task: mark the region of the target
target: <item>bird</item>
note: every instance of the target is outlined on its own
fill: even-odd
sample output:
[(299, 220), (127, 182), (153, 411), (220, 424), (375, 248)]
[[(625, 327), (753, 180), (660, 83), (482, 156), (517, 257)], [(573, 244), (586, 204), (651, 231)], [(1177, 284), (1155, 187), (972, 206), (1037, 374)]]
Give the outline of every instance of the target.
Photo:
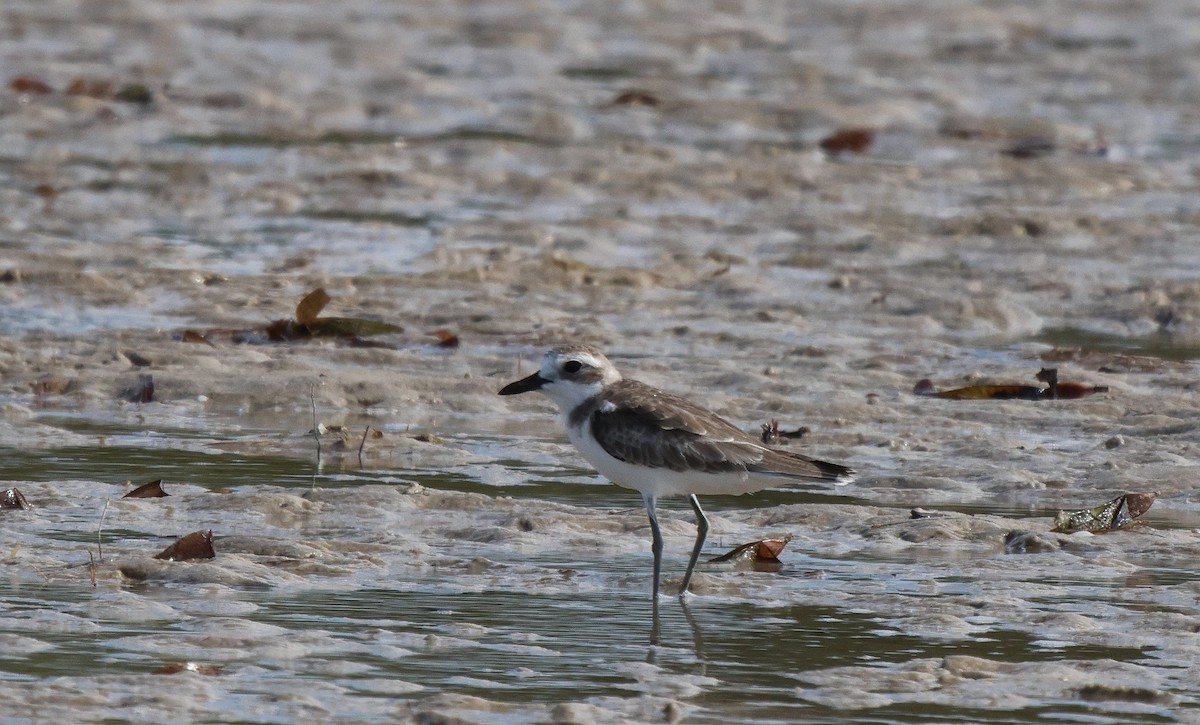
[(509, 396), (538, 390), (557, 405), (569, 440), (597, 472), (615, 484), (641, 492), (652, 532), (653, 573), (652, 600), (658, 602), (663, 542), (655, 507), (660, 497), (686, 495), (696, 518), (697, 534), (678, 596), (686, 594), (709, 529), (709, 521), (697, 498), (701, 495), (740, 495), (795, 481), (851, 482), (855, 473), (851, 468), (767, 446), (712, 411), (689, 400), (624, 376), (597, 347), (570, 343), (546, 351), (538, 371), (499, 389), (499, 395)]

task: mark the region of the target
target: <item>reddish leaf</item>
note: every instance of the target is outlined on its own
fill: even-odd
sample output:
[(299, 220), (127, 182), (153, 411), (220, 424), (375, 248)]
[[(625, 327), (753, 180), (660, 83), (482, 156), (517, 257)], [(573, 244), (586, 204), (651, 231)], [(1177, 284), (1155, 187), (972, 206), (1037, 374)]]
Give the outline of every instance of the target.
[(59, 192), (53, 185), (46, 183), (42, 183), (34, 186), (34, 193), (49, 202), (56, 198)]
[(18, 509), (22, 510), (29, 509), (30, 506), (24, 496), (16, 487), (0, 491), (0, 509)]
[(15, 92), (25, 94), (38, 94), (43, 95), (53, 93), (53, 89), (49, 85), (37, 78), (29, 76), (18, 76), (11, 79), (9, 83), (9, 88)]
[(945, 399), (968, 400), (988, 399), (993, 400), (1008, 400), (1012, 399), (1029, 400), (1038, 400), (1042, 398), (1043, 389), (1036, 386), (1013, 384), (995, 384), (993, 385), (975, 385), (946, 391), (926, 393), (930, 396)]
[(215, 551), (213, 545), (213, 533), (211, 529), (193, 532), (182, 537), (152, 558), (173, 561), (186, 561), (196, 559), (210, 559), (215, 557)]
[(431, 333), (437, 338), (439, 347), (450, 348), (459, 348), (460, 342), (458, 335), (447, 329), (439, 329)]
[(873, 142), (875, 133), (872, 129), (860, 128), (847, 128), (838, 130), (834, 133), (822, 139), (819, 144), (824, 151), (833, 154), (838, 154), (843, 152), (862, 153), (866, 151)]
[(740, 545), (722, 555), (709, 560), (711, 562), (726, 562), (742, 560), (773, 562), (777, 561), (779, 555), (792, 538), (788, 536), (781, 539), (764, 539)]
[(1108, 392), (1109, 386), (1092, 386), (1076, 382), (1068, 382), (1056, 383), (1053, 389), (1053, 397), (1066, 400), (1082, 398), (1092, 394)]
[(161, 478), (142, 485), (127, 493), (121, 498), (155, 498), (169, 496), (161, 487)]
[(1092, 386), (1074, 382), (1058, 382), (1058, 372), (1056, 368), (1043, 368), (1035, 375), (1038, 380), (1047, 384), (1047, 388), (1015, 384), (974, 385), (952, 390), (938, 392), (929, 379), (921, 379), (914, 387), (913, 393), (917, 395), (946, 399), (1039, 400), (1075, 399), (1110, 390), (1107, 386)]
[(790, 537), (783, 539), (767, 539), (756, 542), (755, 551), (755, 558), (769, 560), (777, 560), (788, 542), (790, 541)]

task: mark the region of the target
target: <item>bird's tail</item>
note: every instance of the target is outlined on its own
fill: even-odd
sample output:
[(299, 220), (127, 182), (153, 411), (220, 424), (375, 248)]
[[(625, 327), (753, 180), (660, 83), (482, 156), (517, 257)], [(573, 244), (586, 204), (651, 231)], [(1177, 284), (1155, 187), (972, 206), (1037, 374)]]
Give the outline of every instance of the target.
[(801, 454), (775, 449), (768, 449), (759, 466), (762, 472), (773, 473), (796, 478), (817, 481), (829, 481), (841, 486), (854, 481), (855, 471), (846, 466), (808, 457)]

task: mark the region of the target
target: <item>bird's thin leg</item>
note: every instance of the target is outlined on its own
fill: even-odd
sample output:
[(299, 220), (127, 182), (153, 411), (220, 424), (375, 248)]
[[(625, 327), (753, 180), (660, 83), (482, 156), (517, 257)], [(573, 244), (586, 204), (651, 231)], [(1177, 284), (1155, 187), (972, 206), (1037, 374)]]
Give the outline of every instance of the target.
[(692, 553), (683, 580), (680, 591), (681, 597), (687, 593), (692, 574), (699, 557), (709, 529), (709, 522), (696, 497), (694, 494), (689, 496), (689, 502), (696, 516), (697, 535)]
[(650, 634), (650, 641), (651, 649), (649, 663), (655, 664), (653, 658), (654, 648), (659, 644), (661, 629), (661, 623), (659, 613), (659, 606), (657, 596), (652, 602), (652, 626)]
[(653, 599), (657, 603), (663, 546), (663, 541), (656, 513), (656, 497), (649, 494), (643, 494), (643, 497), (652, 531), (653, 575)]

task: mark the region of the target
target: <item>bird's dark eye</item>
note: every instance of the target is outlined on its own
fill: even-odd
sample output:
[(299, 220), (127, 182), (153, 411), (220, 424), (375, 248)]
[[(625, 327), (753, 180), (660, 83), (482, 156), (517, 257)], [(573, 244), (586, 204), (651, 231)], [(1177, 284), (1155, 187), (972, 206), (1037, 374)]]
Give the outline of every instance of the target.
[(567, 362), (563, 366), (563, 370), (568, 373), (575, 373), (579, 371), (582, 367), (582, 363), (578, 361), (572, 360)]

